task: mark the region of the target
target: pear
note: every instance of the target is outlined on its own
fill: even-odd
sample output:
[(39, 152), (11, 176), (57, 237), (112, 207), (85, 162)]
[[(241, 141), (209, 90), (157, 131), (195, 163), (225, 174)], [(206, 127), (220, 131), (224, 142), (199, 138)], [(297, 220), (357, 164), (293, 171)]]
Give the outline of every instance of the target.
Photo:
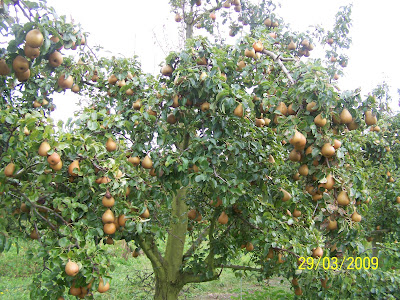
[(313, 146), (311, 145), (308, 147), (307, 148), (305, 151), (305, 155), (307, 155), (312, 154)]
[(81, 288), (82, 287), (75, 287), (75, 283), (74, 282), (69, 291), (70, 294), (74, 296), (78, 296), (82, 293)]
[[(72, 176), (78, 176), (78, 172), (80, 171), (79, 160), (75, 160), (69, 165), (68, 169), (68, 173)], [(73, 170), (76, 169), (78, 170), (76, 171)]]
[(295, 295), (300, 296), (303, 294), (302, 289), (300, 287), (296, 287), (295, 290)]
[(367, 110), (365, 113), (365, 122), (368, 126), (375, 125), (377, 122), (377, 117), (372, 114), (371, 110)]
[(350, 202), (350, 200), (348, 196), (346, 191), (341, 191), (337, 197), (337, 201), (339, 205), (344, 206), (348, 205)]
[(49, 155), (47, 158), (48, 163), (51, 165), (57, 165), (61, 160), (60, 156), (57, 152), (53, 152), (53, 154)]
[(145, 219), (149, 218), (150, 214), (150, 213), (147, 207), (146, 206), (146, 210), (139, 216), (144, 219)]
[(306, 107), (306, 110), (310, 112), (312, 112), (316, 110), (317, 109), (316, 105), (317, 107), (317, 103), (313, 101), (309, 103), (308, 103)]
[(274, 157), (270, 154), (268, 158), (268, 162), (271, 163), (275, 163), (275, 161)]
[(275, 109), (276, 110), (280, 111), (282, 115), (288, 115), (288, 109), (285, 103), (283, 102), (279, 102), (279, 103)]
[(18, 55), (13, 61), (12, 65), (15, 72), (18, 73), (25, 73), (29, 68), (29, 64), (28, 60), (24, 57), (20, 55)]
[(97, 291), (101, 293), (103, 293), (109, 290), (110, 289), (110, 285), (108, 281), (105, 285), (102, 278), (100, 276), (98, 289)]
[(293, 145), (294, 146), (296, 150), (300, 150), (304, 149), (307, 141), (304, 135), (303, 134), (296, 130), (293, 136), (289, 139), (289, 143)]
[(105, 225), (104, 223), (103, 229), (104, 233), (108, 235), (111, 235), (115, 233), (117, 228), (116, 229), (116, 225), (113, 223), (106, 223)]
[(312, 256), (315, 258), (319, 258), (323, 256), (323, 249), (321, 247), (317, 247), (313, 249), (312, 252)]
[(272, 259), (274, 256), (274, 252), (272, 247), (270, 247), (268, 253), (266, 257), (268, 259)]
[(37, 58), (40, 54), (40, 49), (38, 48), (33, 48), (26, 44), (25, 43), (24, 50), (25, 56), (33, 60), (33, 59)]
[(332, 190), (334, 186), (335, 182), (335, 181), (332, 175), (330, 174), (329, 174), (326, 176), (327, 182), (322, 185), (322, 186), (328, 190)]
[(72, 276), (72, 277), (77, 275), (79, 271), (79, 267), (77, 263), (73, 262), (70, 260), (69, 260), (65, 267), (65, 271), (68, 276)]
[(293, 176), (293, 180), (297, 181), (300, 180), (300, 173), (295, 173)]
[(54, 171), (58, 171), (62, 169), (63, 164), (61, 160), (56, 164), (52, 165), (51, 163), (50, 165), (50, 169), (51, 167)]
[(43, 35), (40, 30), (36, 29), (32, 29), (26, 34), (25, 41), (26, 39), (26, 44), (33, 48), (38, 48), (42, 46), (44, 39)]
[(362, 219), (362, 218), (360, 214), (359, 215), (355, 209), (353, 213), (351, 216), (352, 221), (356, 222), (360, 222)]
[(331, 220), (333, 219), (329, 218), (329, 222), (327, 228), (328, 230), (333, 231), (331, 230), (336, 230), (337, 228), (337, 221), (335, 220)]
[(298, 283), (298, 279), (294, 277), (293, 277), (292, 281), (292, 285), (294, 286), (298, 286), (299, 284)]
[(12, 177), (14, 172), (15, 172), (15, 164), (11, 162), (5, 167), (4, 172), (5, 176), (8, 177)]
[(400, 196), (396, 197), (396, 201), (399, 205), (400, 203)]
[(65, 74), (61, 74), (61, 75), (58, 80), (58, 83), (59, 87), (63, 89), (63, 90), (72, 88), (74, 81), (73, 83), (73, 78), (70, 74), (67, 78), (65, 78)]
[(258, 119), (257, 117), (255, 120), (255, 123), (256, 127), (264, 127), (265, 123), (264, 119), (262, 118)]
[(309, 168), (308, 168), (307, 164), (304, 164), (300, 166), (298, 170), (299, 174), (305, 176), (307, 176), (309, 172)]
[(272, 23), (271, 19), (269, 18), (268, 18), (264, 20), (264, 25), (268, 27), (271, 27)]
[(129, 156), (131, 157), (128, 158), (128, 162), (135, 166), (138, 166), (140, 163), (140, 158), (138, 156), (134, 157)]
[(351, 114), (350, 113), (345, 107), (340, 114), (340, 120), (342, 124), (347, 124), (351, 123), (353, 119)]
[(351, 132), (351, 130), (355, 130), (357, 129), (359, 125), (353, 120), (348, 124), (347, 123), (347, 127)]
[(296, 49), (296, 45), (291, 39), (291, 41), (288, 46), (288, 50), (295, 50)]
[(117, 83), (118, 79), (115, 74), (112, 74), (108, 79), (108, 83), (114, 85)]
[(329, 143), (325, 143), (321, 150), (321, 154), (325, 157), (329, 158), (333, 156), (335, 153), (335, 148), (331, 145)]
[(254, 49), (245, 49), (245, 56), (251, 58), (256, 58), (256, 54)]
[(110, 194), (108, 198), (107, 196), (108, 196), (106, 192), (106, 195), (102, 198), (102, 202), (103, 206), (110, 208), (110, 207), (114, 206), (115, 202), (115, 200)]
[(321, 114), (319, 114), (314, 118), (314, 122), (317, 126), (322, 127), (326, 125), (327, 121), (327, 119), (326, 118), (322, 118)]
[(119, 226), (124, 227), (126, 223), (127, 219), (124, 214), (120, 215), (118, 218), (118, 222)]
[(290, 115), (295, 115), (296, 113), (296, 112), (293, 108), (293, 104), (290, 104), (287, 109), (287, 113)]
[(110, 139), (109, 137), (106, 143), (106, 148), (108, 152), (111, 152), (116, 150), (117, 148), (117, 143), (113, 140), (114, 139), (110, 137)]
[(109, 209), (107, 209), (102, 216), (102, 221), (104, 224), (109, 223), (113, 223), (115, 219), (113, 212)]
[(285, 202), (291, 199), (292, 197), (287, 191), (282, 188), (279, 190), (282, 192), (283, 196), (281, 200), (284, 202)]
[(9, 75), (11, 71), (6, 62), (4, 59), (0, 59), (0, 75), (2, 76)]
[(242, 103), (239, 103), (235, 109), (234, 111), (234, 115), (238, 117), (243, 117), (244, 113), (243, 107)]
[(49, 57), (49, 64), (53, 67), (55, 68), (59, 66), (63, 63), (63, 57), (61, 53), (57, 51), (54, 51)]
[(201, 111), (205, 112), (209, 110), (210, 108), (210, 103), (206, 101), (207, 102), (202, 103), (200, 106)]
[(153, 163), (151, 159), (148, 155), (146, 155), (142, 162), (142, 167), (146, 169), (151, 169), (153, 165)]
[(294, 215), (292, 216), (297, 218), (301, 216), (301, 211), (296, 209), (295, 208), (292, 215)]
[(296, 162), (301, 160), (302, 156), (300, 152), (295, 149), (294, 149), (290, 152), (289, 156), (289, 160)]
[(166, 65), (161, 68), (161, 72), (163, 76), (171, 76), (173, 72), (173, 68), (169, 65)]
[(340, 148), (342, 143), (340, 142), (342, 141), (340, 141), (336, 139), (335, 138), (333, 145), (333, 146), (335, 149), (339, 149)]
[(252, 243), (251, 242), (247, 242), (245, 248), (246, 246), (246, 250), (250, 252), (254, 250), (254, 247)]
[(242, 60), (237, 63), (238, 69), (239, 71), (246, 67), (246, 63)]
[(220, 216), (219, 215), (218, 221), (220, 224), (224, 225), (228, 223), (228, 218), (227, 214), (223, 211)]

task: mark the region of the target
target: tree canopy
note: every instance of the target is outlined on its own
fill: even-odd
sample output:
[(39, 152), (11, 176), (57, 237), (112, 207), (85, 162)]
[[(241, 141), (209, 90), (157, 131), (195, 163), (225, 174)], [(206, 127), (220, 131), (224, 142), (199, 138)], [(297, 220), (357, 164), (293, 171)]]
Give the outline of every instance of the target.
[[(224, 269), (258, 273), (260, 280), (277, 275), (292, 279), (295, 294), (309, 298), (334, 298), (339, 292), (342, 297), (394, 297), (399, 291), (399, 272), (391, 267), (399, 258), (400, 197), (398, 180), (399, 148), (399, 118), (388, 110), (385, 85), (364, 96), (360, 90), (341, 91), (335, 82), (348, 62), (344, 49), (350, 47), (351, 5), (338, 11), (333, 30), (300, 33), (292, 31), (274, 12), (274, 3), (264, 0), (257, 6), (250, 1), (170, 0), (176, 22), (185, 22), (185, 48), (169, 53), (158, 76), (143, 73), (137, 58), (99, 57), (80, 27), (69, 23), (43, 1), (4, 1), (1, 10), (1, 33), (7, 44), (0, 52), (1, 101), (0, 106), (0, 251), (9, 250), (12, 240), (29, 237), (40, 244), (38, 256), (43, 258), (43, 271), (33, 279), (31, 298), (55, 299), (66, 296), (91, 297), (112, 287), (111, 266), (106, 246), (116, 240), (126, 240), (135, 252), (142, 250), (151, 262), (155, 276), (155, 299), (176, 299), (183, 286), (189, 283), (216, 280)], [(58, 92), (68, 94), (70, 89), (86, 99), (75, 119), (54, 124), (50, 113), (56, 109), (51, 97)], [(193, 34), (196, 28), (206, 28), (211, 35), (215, 32), (217, 16), (230, 24), (232, 37), (247, 25), (251, 30), (234, 45)], [(326, 48), (326, 60), (307, 58), (318, 43)], [(243, 255), (250, 255), (248, 264), (237, 263)], [(359, 268), (356, 257), (361, 257), (363, 265)]]

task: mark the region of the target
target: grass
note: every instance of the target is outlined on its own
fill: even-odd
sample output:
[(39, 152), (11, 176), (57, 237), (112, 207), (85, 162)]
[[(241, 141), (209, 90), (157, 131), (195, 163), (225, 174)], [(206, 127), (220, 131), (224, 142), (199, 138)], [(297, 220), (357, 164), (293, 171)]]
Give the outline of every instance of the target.
[[(194, 299), (198, 300), (213, 299), (245, 299), (249, 300), (266, 299), (293, 299), (293, 292), (290, 290), (289, 283), (282, 285), (278, 279), (272, 279), (268, 282), (258, 282), (255, 277), (250, 276), (241, 278), (237, 277), (231, 270), (224, 270), (219, 280), (198, 284), (191, 284), (184, 287), (179, 299)], [(115, 245), (107, 246), (113, 263), (117, 269), (109, 275), (113, 277), (111, 290), (104, 294), (95, 293), (95, 299), (105, 299), (109, 300), (114, 299), (122, 300), (127, 299), (152, 299), (154, 279), (152, 275), (151, 265), (148, 259), (143, 255), (136, 258), (124, 256), (124, 248), (121, 242)], [(0, 254), (0, 300), (29, 299), (29, 293), (28, 286), (31, 282), (31, 277), (41, 269), (42, 265), (40, 261), (35, 259), (29, 260), (26, 254), (27, 249), (35, 245), (35, 242), (28, 241), (23, 243), (18, 254), (15, 246), (11, 247), (10, 251), (5, 253)]]

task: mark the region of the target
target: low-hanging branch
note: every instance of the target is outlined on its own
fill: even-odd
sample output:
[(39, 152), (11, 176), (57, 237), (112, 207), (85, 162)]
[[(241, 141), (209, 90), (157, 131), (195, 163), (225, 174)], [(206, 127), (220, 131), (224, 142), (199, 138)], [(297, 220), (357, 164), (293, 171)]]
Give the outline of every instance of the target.
[(262, 52), (263, 53), (271, 57), (274, 61), (278, 63), (282, 70), (288, 78), (290, 82), (293, 85), (295, 83), (292, 77), (286, 67), (283, 63), (283, 61), (293, 61), (296, 59), (292, 58), (287, 58), (281, 57), (273, 52), (265, 49), (263, 49)]

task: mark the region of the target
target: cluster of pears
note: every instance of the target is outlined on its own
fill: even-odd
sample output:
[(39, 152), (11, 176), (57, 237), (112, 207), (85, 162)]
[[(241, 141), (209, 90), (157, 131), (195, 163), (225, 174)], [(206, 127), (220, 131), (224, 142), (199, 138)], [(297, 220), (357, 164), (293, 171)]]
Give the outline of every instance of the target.
[[(81, 287), (77, 287), (75, 286), (75, 282), (74, 280), (69, 290), (69, 294), (70, 294), (77, 297), (82, 299), (86, 297), (89, 293), (92, 287), (93, 279), (90, 283), (85, 286)], [(65, 266), (65, 273), (69, 276), (74, 277), (78, 274), (80, 270), (79, 265), (75, 262), (68, 260), (67, 264)], [(109, 282), (108, 281), (105, 285), (104, 283), (101, 277), (100, 280), (98, 288), (98, 292), (103, 293), (109, 290), (110, 286)], [(64, 299), (63, 297), (59, 297), (58, 299)]]
[(51, 149), (51, 147), (47, 141), (43, 141), (40, 146), (38, 152), (39, 155), (45, 157), (47, 157), (47, 160), (51, 169), (55, 170), (53, 171), (60, 171), (63, 165), (60, 155), (56, 152), (54, 151), (50, 156), (48, 153)]

